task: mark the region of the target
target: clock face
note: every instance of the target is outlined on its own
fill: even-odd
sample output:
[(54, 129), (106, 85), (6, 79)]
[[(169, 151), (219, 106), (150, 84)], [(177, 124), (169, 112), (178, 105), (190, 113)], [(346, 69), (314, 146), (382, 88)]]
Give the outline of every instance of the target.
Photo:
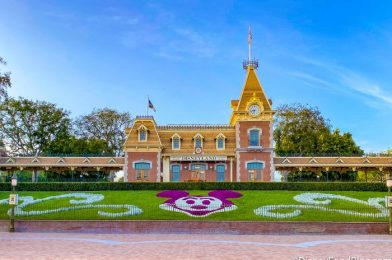
[(260, 114), (260, 107), (256, 104), (254, 104), (250, 106), (248, 110), (249, 114), (252, 116), (256, 116)]

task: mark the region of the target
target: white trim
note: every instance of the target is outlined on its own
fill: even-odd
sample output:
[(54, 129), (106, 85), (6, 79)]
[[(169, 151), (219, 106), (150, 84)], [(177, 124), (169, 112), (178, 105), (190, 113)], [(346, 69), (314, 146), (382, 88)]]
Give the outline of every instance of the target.
[(140, 163), (148, 163), (150, 166), (150, 171), (152, 168), (152, 162), (150, 161), (141, 159), (141, 160), (136, 161), (132, 162), (132, 166), (134, 170), (135, 168), (135, 164)]
[[(250, 128), (247, 130), (248, 138), (248, 147), (251, 148), (262, 148), (261, 144), (261, 140), (262, 130), (261, 128), (258, 128), (254, 126), (255, 127)], [(258, 145), (256, 146), (254, 146), (250, 145), (250, 133), (252, 130), (256, 130), (259, 131)]]
[(125, 151), (125, 158), (124, 167), (123, 172), (124, 170), (124, 182), (128, 182), (128, 153), (129, 152)]
[[(216, 150), (225, 150), (226, 137), (225, 136), (223, 133), (219, 133), (216, 137), (215, 144), (216, 142)], [(219, 139), (223, 139), (223, 147), (221, 148), (218, 147), (218, 143)]]
[(216, 171), (217, 170), (217, 166), (222, 165), (224, 166), (225, 172), (226, 174), (227, 168), (227, 164), (225, 163), (216, 163), (214, 166), (214, 170)]
[[(172, 145), (172, 150), (181, 150), (181, 136), (178, 134), (176, 133), (172, 135), (171, 139), (172, 143), (171, 141)], [(178, 148), (174, 148), (174, 138), (178, 138), (179, 140), (179, 146)]]
[(255, 160), (250, 160), (245, 162), (245, 169), (248, 170), (248, 165), (249, 163), (253, 163), (257, 162), (258, 163), (262, 163), (263, 165), (262, 171), (264, 168), (265, 170), (265, 162), (260, 160), (257, 160), (253, 159)]
[(202, 165), (205, 165), (205, 171), (209, 170), (208, 163), (198, 162), (191, 162), (193, 163), (189, 163), (189, 167), (188, 170), (192, 171), (192, 165), (200, 165), (198, 164)]
[(172, 166), (178, 166), (176, 165), (180, 166), (180, 172), (182, 169), (182, 164), (180, 163), (170, 163), (170, 172), (172, 172)]
[(194, 148), (196, 148), (196, 140), (199, 139), (201, 140), (201, 148), (203, 148), (204, 144), (204, 139), (203, 135), (202, 135), (199, 133), (197, 133), (193, 138), (194, 144)]

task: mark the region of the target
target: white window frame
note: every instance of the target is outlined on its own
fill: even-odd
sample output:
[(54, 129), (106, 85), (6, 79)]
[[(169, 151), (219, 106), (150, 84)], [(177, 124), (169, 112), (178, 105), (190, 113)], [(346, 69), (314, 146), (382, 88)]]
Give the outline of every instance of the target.
[[(248, 147), (262, 148), (261, 143), (262, 129), (260, 128), (254, 127), (247, 129), (248, 139)], [(250, 139), (250, 133), (252, 130), (256, 130), (259, 131), (258, 145), (257, 146), (251, 145), (250, 144), (251, 140)]]
[[(216, 150), (225, 150), (226, 137), (221, 133), (217, 135), (216, 138)], [(219, 139), (223, 139), (223, 147), (221, 148), (219, 148), (218, 143)]]
[(199, 133), (198, 133), (193, 137), (194, 141), (194, 148), (196, 148), (196, 140), (199, 139), (201, 140), (201, 148), (203, 148), (204, 144), (204, 137)]
[[(179, 135), (176, 133), (171, 137), (172, 141), (172, 150), (181, 150), (181, 139), (180, 135)], [(174, 138), (178, 138), (179, 140), (179, 147), (177, 148), (174, 147)]]
[[(148, 138), (148, 129), (143, 125), (141, 125), (138, 129), (138, 141), (141, 142), (147, 142)], [(141, 130), (145, 131), (145, 140), (141, 140), (140, 137)]]

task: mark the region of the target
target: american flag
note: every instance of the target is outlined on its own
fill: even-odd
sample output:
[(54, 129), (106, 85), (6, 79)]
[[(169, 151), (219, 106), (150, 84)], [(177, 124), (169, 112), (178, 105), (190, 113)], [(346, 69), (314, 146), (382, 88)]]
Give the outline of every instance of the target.
[(148, 101), (148, 108), (152, 109), (155, 113), (156, 111), (156, 110), (154, 106), (150, 100), (149, 98)]

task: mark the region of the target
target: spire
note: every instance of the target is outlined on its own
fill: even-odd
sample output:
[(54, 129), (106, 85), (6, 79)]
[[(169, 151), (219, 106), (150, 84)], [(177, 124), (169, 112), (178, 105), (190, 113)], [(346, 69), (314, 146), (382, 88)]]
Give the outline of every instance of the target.
[(249, 24), (248, 39), (248, 62), (250, 63), (252, 59), (251, 58), (252, 54), (251, 56), (252, 52), (252, 34), (251, 27)]
[(243, 68), (246, 69), (250, 68), (257, 69), (258, 67), (258, 61), (256, 60), (252, 60), (252, 42), (253, 38), (252, 33), (251, 26), (249, 26), (248, 35), (248, 60), (245, 60), (243, 63)]

